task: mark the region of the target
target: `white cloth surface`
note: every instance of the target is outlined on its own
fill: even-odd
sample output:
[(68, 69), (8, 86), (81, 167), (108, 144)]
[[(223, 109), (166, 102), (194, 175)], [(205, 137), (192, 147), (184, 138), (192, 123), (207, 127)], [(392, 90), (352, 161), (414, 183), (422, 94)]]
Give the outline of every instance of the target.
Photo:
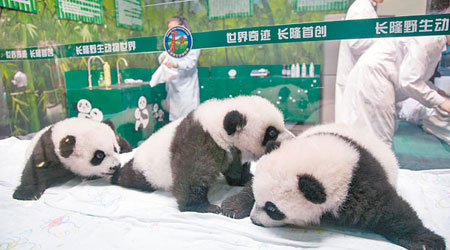
[[(0, 157), (2, 163), (0, 169), (0, 249), (89, 249), (101, 250), (128, 249), (227, 249), (231, 250), (266, 249), (299, 249), (313, 247), (319, 249), (404, 249), (389, 242), (380, 236), (366, 231), (329, 226), (301, 228), (295, 227), (265, 228), (254, 225), (249, 219), (234, 220), (220, 215), (185, 212), (179, 212), (174, 197), (169, 193), (159, 191), (151, 193), (137, 191), (110, 185), (107, 179), (84, 181), (75, 179), (56, 187), (48, 188), (39, 201), (17, 201), (12, 198), (13, 191), (19, 182), (24, 162), (23, 156), (29, 141), (23, 141), (13, 138), (0, 140)], [(399, 193), (412, 205), (425, 225), (445, 238), (448, 248), (450, 240), (450, 170), (438, 172), (400, 170), (398, 186)], [(217, 205), (222, 199), (239, 191), (239, 188), (228, 186), (223, 178), (210, 191), (210, 200)], [(122, 163), (132, 157), (132, 153), (122, 155)]]
[(200, 54), (200, 50), (196, 49), (193, 49), (185, 56), (181, 58), (176, 58), (172, 57), (166, 52), (161, 53), (158, 59), (161, 64), (162, 58), (165, 57), (164, 61), (176, 63), (179, 67), (171, 69), (178, 72), (179, 75), (177, 79), (166, 82), (167, 97), (169, 105), (169, 120), (172, 121), (184, 116), (185, 116), (199, 105), (200, 101), (199, 92), (199, 85), (197, 65)]
[[(343, 96), (346, 83), (350, 72), (360, 57), (377, 39), (350, 39), (348, 40), (341, 40), (340, 44), (336, 77), (335, 96), (335, 117), (340, 116), (342, 112), (341, 110)], [(372, 0), (356, 0), (350, 7), (347, 12), (345, 20), (366, 19), (379, 17), (375, 9), (376, 3)]]

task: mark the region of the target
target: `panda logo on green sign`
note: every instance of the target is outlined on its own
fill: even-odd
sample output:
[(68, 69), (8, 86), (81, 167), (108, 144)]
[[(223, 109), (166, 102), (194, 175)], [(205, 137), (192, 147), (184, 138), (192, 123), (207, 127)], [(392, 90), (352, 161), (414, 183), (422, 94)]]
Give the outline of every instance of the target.
[(185, 56), (191, 51), (193, 43), (192, 35), (188, 29), (182, 26), (174, 26), (167, 31), (164, 37), (164, 47), (169, 55), (176, 58), (180, 58)]

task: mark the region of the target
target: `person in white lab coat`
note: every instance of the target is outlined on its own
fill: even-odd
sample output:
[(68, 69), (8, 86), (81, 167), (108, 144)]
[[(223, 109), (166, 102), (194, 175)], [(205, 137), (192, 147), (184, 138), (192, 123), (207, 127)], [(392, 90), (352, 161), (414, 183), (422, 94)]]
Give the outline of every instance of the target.
[(440, 60), (442, 51), (446, 43), (450, 43), (450, 35), (445, 36), (410, 37), (400, 38), (388, 38), (380, 39), (361, 56), (349, 75), (343, 97), (342, 118), (341, 122), (369, 128), (386, 143), (391, 146), (395, 128), (395, 103), (404, 100), (409, 97), (413, 98), (427, 107), (438, 107), (448, 115), (450, 111), (450, 100), (428, 86), (426, 82), (433, 74), (437, 64)]
[[(335, 117), (336, 121), (340, 120), (342, 97), (347, 79), (348, 75), (360, 56), (377, 40), (373, 39), (351, 39), (349, 40), (343, 40), (340, 42), (335, 89)], [(381, 3), (385, 0), (356, 0), (350, 7), (347, 12), (345, 19), (348, 20), (361, 19), (378, 18), (378, 15), (375, 9), (376, 5)]]
[[(178, 71), (179, 77), (174, 80), (166, 82), (167, 98), (169, 113), (169, 120), (172, 121), (184, 116), (185, 116), (199, 105), (200, 101), (199, 94), (199, 86), (197, 65), (200, 54), (200, 50), (196, 49), (193, 49), (185, 56), (181, 58), (176, 58), (169, 56), (167, 52), (163, 52), (158, 59), (160, 64), (163, 63), (168, 67)], [(182, 16), (175, 16), (169, 19), (168, 24), (169, 29), (175, 26), (183, 26), (189, 29), (188, 21)]]

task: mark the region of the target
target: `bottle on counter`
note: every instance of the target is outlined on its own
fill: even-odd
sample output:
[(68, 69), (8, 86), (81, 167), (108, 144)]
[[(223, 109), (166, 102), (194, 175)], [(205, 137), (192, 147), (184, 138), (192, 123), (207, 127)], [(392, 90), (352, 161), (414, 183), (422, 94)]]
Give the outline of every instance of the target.
[(310, 77), (314, 77), (315, 71), (314, 65), (311, 61), (309, 68), (309, 75)]
[(106, 62), (103, 64), (104, 78), (104, 85), (107, 87), (111, 86), (111, 81), (110, 66), (108, 62)]
[(305, 63), (302, 64), (301, 75), (302, 77), (306, 77), (307, 75), (307, 68)]
[(296, 63), (296, 70), (295, 77), (300, 77), (300, 67), (299, 63)]
[(104, 76), (104, 72), (100, 72), (100, 75), (98, 81), (98, 86), (103, 86), (105, 85)]
[(285, 66), (287, 65), (283, 64), (283, 66), (281, 74), (282, 76), (286, 76), (286, 70)]
[(289, 69), (289, 65), (286, 66), (286, 71), (285, 76), (290, 76), (291, 72), (290, 67)]
[(291, 67), (290, 77), (296, 77), (296, 72), (297, 68), (296, 70), (296, 65), (294, 64), (292, 64)]

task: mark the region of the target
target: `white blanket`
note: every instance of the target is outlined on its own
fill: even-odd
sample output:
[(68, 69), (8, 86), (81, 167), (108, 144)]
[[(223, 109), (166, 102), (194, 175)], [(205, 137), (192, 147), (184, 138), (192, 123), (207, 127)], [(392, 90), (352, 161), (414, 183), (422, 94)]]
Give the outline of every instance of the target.
[[(24, 151), (29, 142), (12, 138), (0, 140), (0, 249), (33, 249), (37, 250), (66, 249), (82, 250), (147, 249), (181, 249), (185, 250), (214, 249), (246, 250), (251, 249), (293, 249), (314, 247), (320, 249), (403, 249), (380, 236), (366, 231), (334, 227), (319, 227), (301, 228), (295, 227), (265, 228), (254, 225), (249, 219), (235, 220), (220, 215), (185, 212), (179, 212), (174, 198), (168, 193), (159, 191), (152, 193), (141, 192), (110, 185), (107, 179), (84, 181), (76, 179), (57, 187), (47, 189), (39, 201), (17, 201), (12, 198), (12, 193), (19, 182), (24, 162)], [(425, 225), (445, 238), (450, 248), (450, 171), (431, 172), (400, 170), (398, 191), (415, 209)], [(222, 178), (217, 185), (210, 191), (212, 203), (219, 204), (222, 199), (239, 191), (239, 188), (227, 186)], [(124, 162), (131, 157), (132, 152), (122, 156)]]

